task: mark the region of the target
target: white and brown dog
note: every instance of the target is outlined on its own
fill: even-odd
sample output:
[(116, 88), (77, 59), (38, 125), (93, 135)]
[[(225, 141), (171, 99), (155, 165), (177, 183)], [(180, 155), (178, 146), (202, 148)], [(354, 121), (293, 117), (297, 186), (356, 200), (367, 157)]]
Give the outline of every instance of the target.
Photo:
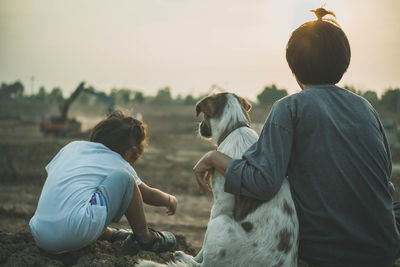
[[(297, 266), (298, 235), (298, 222), (294, 204), (291, 195), (288, 180), (284, 179), (281, 188), (271, 201), (264, 202), (224, 192), (225, 177), (216, 172), (213, 177), (212, 186), (214, 201), (202, 248), (196, 258), (179, 251), (174, 254), (175, 263), (171, 263), (167, 266), (247, 266), (293, 267)], [(241, 158), (243, 153), (258, 140), (258, 136), (249, 126), (249, 113), (251, 106), (246, 100), (231, 93), (221, 93), (203, 98), (196, 106), (197, 115), (203, 112), (204, 118), (200, 125), (199, 130), (201, 136), (212, 139), (218, 146), (217, 150), (233, 158)], [(156, 266), (143, 264), (140, 266)]]

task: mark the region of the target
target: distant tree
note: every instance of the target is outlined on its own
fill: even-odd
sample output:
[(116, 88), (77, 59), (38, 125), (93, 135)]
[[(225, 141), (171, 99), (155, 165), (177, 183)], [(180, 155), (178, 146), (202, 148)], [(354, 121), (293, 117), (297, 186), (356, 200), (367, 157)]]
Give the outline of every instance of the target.
[(164, 87), (166, 88), (159, 89), (156, 96), (155, 97), (153, 101), (157, 103), (167, 103), (171, 102), (172, 98), (171, 96), (170, 89), (169, 87)]
[(2, 83), (0, 89), (0, 99), (14, 99), (19, 98), (23, 96), (24, 88), (23, 84), (19, 81), (15, 81), (17, 82), (10, 84)]
[(278, 100), (288, 95), (286, 89), (278, 89), (275, 84), (271, 84), (273, 85), (267, 86), (265, 87), (263, 91), (259, 94), (257, 96), (258, 102), (261, 104), (272, 104)]
[(117, 89), (113, 88), (110, 94), (110, 96), (114, 101), (116, 103), (125, 104), (129, 103), (132, 99), (133, 91), (129, 89)]
[(192, 105), (196, 104), (197, 100), (198, 99), (196, 99), (190, 94), (186, 96), (183, 102), (183, 103), (188, 105)]
[(133, 102), (134, 100), (134, 102), (143, 103), (145, 100), (144, 94), (140, 91), (135, 91), (134, 94)]
[(377, 107), (377, 106), (379, 102), (379, 100), (376, 92), (374, 91), (367, 91), (363, 93), (362, 96), (370, 102), (372, 106)]
[(38, 93), (36, 95), (36, 99), (40, 101), (45, 102), (47, 97), (47, 94), (44, 86), (41, 86), (39, 89)]
[(49, 95), (49, 99), (51, 103), (60, 103), (64, 100), (62, 90), (58, 87), (54, 87), (50, 93)]
[(183, 96), (180, 94), (179, 93), (175, 99), (175, 102), (181, 104), (183, 103)]
[(381, 99), (379, 102), (381, 107), (387, 111), (394, 112), (400, 112), (400, 88), (396, 88), (396, 89), (389, 88), (382, 94)]

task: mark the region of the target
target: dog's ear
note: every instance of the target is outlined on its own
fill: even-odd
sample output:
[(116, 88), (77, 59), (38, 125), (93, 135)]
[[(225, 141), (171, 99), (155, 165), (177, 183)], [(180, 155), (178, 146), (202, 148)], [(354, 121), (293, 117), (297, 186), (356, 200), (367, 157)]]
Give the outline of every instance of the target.
[(211, 117), (217, 117), (220, 115), (224, 108), (225, 104), (227, 100), (227, 96), (226, 98), (227, 93), (221, 93), (217, 94), (213, 94), (199, 101), (197, 105), (196, 104), (196, 109), (197, 117), (202, 111), (206, 116)]
[(245, 111), (248, 112), (251, 110), (252, 106), (247, 100), (239, 96), (235, 95), (239, 101), (240, 104)]
[(196, 116), (200, 116), (198, 115), (202, 112), (206, 115), (211, 117), (215, 112), (215, 105), (213, 100), (214, 96), (214, 95), (203, 98), (203, 99), (196, 104)]

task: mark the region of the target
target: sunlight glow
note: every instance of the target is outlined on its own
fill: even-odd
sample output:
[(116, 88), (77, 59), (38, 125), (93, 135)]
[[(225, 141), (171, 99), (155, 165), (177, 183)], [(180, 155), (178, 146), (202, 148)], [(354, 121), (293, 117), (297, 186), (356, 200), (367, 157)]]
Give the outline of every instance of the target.
[(305, 22), (317, 19), (311, 11), (325, 4), (325, 9), (334, 11), (340, 24), (349, 38), (352, 51), (352, 58), (349, 69), (340, 84), (353, 84), (362, 90), (373, 89), (382, 92), (387, 86), (400, 86), (400, 72), (398, 65), (400, 58), (400, 18), (397, 13), (400, 8), (400, 0), (351, 0), (254, 0), (250, 1), (234, 0), (184, 0), (137, 0), (110, 2), (106, 0), (68, 1), (38, 0), (34, 1), (16, 0), (2, 0), (0, 7), (0, 60), (0, 82), (22, 81), (29, 88), (33, 76), (35, 82), (33, 90), (37, 91), (42, 84), (48, 90), (57, 86), (67, 93), (71, 92), (82, 79), (99, 90), (110, 91), (113, 87), (138, 89), (148, 94), (155, 94), (159, 89), (170, 85), (173, 95), (202, 94), (215, 84), (253, 99), (267, 85), (274, 83), (290, 92), (295, 92), (299, 89), (285, 61), (285, 48), (291, 32)]
[[(342, 14), (341, 9), (340, 1), (328, 1), (310, 0), (300, 1), (292, 0), (289, 2), (290, 8), (286, 5), (287, 11), (288, 9), (287, 29), (291, 32), (304, 23), (316, 19), (315, 13), (309, 11), (314, 10), (320, 7), (323, 7), (328, 10), (332, 10), (336, 15), (338, 21), (340, 24), (340, 19)], [(331, 17), (330, 15), (326, 17)]]

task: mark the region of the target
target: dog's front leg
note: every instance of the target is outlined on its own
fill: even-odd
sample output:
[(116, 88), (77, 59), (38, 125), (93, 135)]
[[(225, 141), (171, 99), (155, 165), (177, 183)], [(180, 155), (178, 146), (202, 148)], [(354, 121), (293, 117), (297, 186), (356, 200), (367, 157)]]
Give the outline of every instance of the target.
[[(207, 239), (209, 232), (208, 228), (207, 228), (204, 239), (202, 247), (198, 253), (194, 258), (195, 261), (201, 264), (202, 263), (204, 259), (203, 257), (204, 251), (204, 247), (206, 243), (207, 245)], [(210, 220), (209, 225), (210, 223), (213, 220)]]
[(208, 223), (207, 229), (205, 235), (201, 250), (199, 252), (194, 258), (195, 261), (201, 264), (203, 262), (204, 258), (203, 256), (204, 252), (204, 246), (207, 244), (208, 236), (210, 233), (209, 229), (208, 227), (213, 220), (214, 219), (210, 219), (210, 221)]
[(222, 215), (226, 215), (229, 217), (233, 217), (234, 206), (235, 204), (235, 199), (234, 195), (225, 192), (224, 189), (225, 177), (219, 174), (215, 174), (213, 181), (213, 189), (214, 203), (211, 212), (210, 220), (214, 219), (219, 216)]
[(203, 261), (203, 247), (199, 252), (194, 258), (195, 261), (199, 263), (202, 263)]

